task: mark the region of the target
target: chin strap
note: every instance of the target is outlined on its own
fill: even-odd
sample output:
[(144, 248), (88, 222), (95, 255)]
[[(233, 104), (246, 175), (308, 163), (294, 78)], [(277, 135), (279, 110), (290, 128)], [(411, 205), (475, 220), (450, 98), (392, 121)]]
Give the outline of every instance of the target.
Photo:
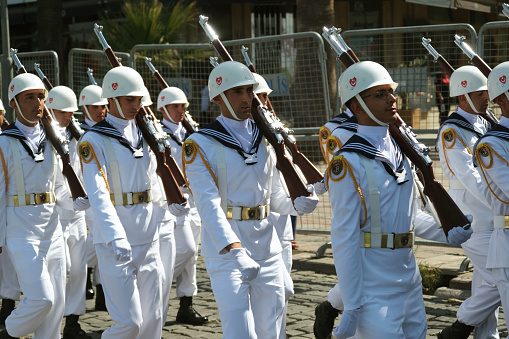
[(471, 108), (475, 113), (480, 114), (480, 113), (474, 105), (470, 97), (468, 92), (466, 95), (465, 93), (465, 96)]
[(225, 93), (220, 93), (220, 95), (228, 109), (234, 119), (238, 121), (240, 121), (242, 120), (238, 118), (230, 104), (228, 100), (224, 94)]
[(16, 98), (15, 96), (14, 99), (16, 106), (17, 107), (20, 114), (23, 119), (29, 123), (34, 124), (38, 123), (38, 120), (34, 121), (27, 119), (23, 114), (21, 108), (20, 108)]
[(376, 118), (369, 109), (359, 94), (355, 95), (356, 98), (362, 107), (371, 119), (379, 125), (382, 126), (388, 126), (389, 124), (390, 123), (385, 123)]
[(86, 117), (90, 120), (95, 122), (91, 117), (91, 116), (86, 105), (83, 106), (83, 107), (85, 111)]
[(171, 116), (168, 111), (167, 112), (166, 106), (161, 107), (163, 108), (165, 114), (169, 121), (175, 124), (178, 124)]
[(123, 119), (126, 119), (123, 112), (121, 107), (116, 97), (114, 99), (118, 110), (120, 115)]

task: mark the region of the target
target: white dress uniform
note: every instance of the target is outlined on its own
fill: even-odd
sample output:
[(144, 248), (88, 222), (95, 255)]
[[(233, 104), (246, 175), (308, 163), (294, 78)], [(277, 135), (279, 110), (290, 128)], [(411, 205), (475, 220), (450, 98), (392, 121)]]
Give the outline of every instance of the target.
[[(189, 211), (184, 215), (176, 218), (175, 236), (176, 250), (174, 276), (176, 279), (176, 291), (178, 299), (185, 296), (191, 297), (197, 295), (196, 270), (196, 263), (201, 230), (201, 220), (197, 210), (192, 195), (187, 199), (190, 206)], [(182, 168), (182, 144), (186, 136), (186, 131), (182, 124), (183, 123), (175, 124), (167, 120), (162, 120), (163, 126), (163, 130), (170, 135), (171, 152), (181, 170)]]
[(465, 215), (469, 214), (473, 216), (472, 228), (473, 233), (470, 239), (461, 245), (474, 267), (472, 282), (472, 296), (462, 303), (457, 313), (457, 317), (460, 322), (475, 327), (474, 338), (498, 338), (497, 322), (500, 297), (491, 273), (487, 268), (487, 259), (490, 240), (493, 230), (493, 214), (489, 203), (485, 198), (481, 177), (473, 162), (474, 146), (477, 141), (487, 130), (489, 125), (481, 116), (468, 113), (459, 108), (456, 112), (451, 114), (440, 128), (437, 140), (437, 147), (439, 151), (440, 163), (445, 175), (449, 179), (450, 187), (448, 193)]
[[(116, 323), (102, 334), (102, 338), (160, 338), (162, 327), (161, 289), (163, 274), (159, 251), (158, 232), (151, 199), (151, 191), (159, 190), (159, 185), (151, 180), (151, 175), (154, 171), (147, 146), (133, 120), (125, 120), (108, 115), (104, 120), (98, 123), (84, 135), (80, 144), (80, 152), (85, 186), (94, 215), (94, 240), (108, 312)], [(119, 262), (114, 259), (114, 253), (111, 241), (117, 239), (127, 239), (132, 249), (132, 261)]]
[(414, 219), (419, 210), (415, 197), (415, 190), (410, 166), (390, 136), (387, 127), (375, 126), (359, 126), (358, 131), (341, 149), (331, 162), (327, 172), (327, 181), (332, 210), (331, 240), (338, 280), (345, 310), (354, 310), (360, 308), (360, 313), (355, 338), (424, 338), (426, 334), (426, 317), (422, 294), (421, 278), (412, 250), (414, 237), (419, 236), (434, 240), (446, 242), (445, 235), (429, 215), (428, 222), (416, 224)]
[(321, 128), (319, 133), (320, 143), (322, 154), (327, 164), (329, 164), (335, 154), (357, 130), (357, 119), (353, 115), (349, 109), (338, 115), (329, 121), (323, 126)]
[[(65, 316), (72, 315), (81, 315), (86, 313), (86, 303), (85, 294), (87, 267), (86, 246), (87, 231), (84, 211), (77, 211), (72, 207), (73, 200), (69, 189), (61, 191), (61, 196), (57, 196), (57, 202), (65, 201), (65, 207), (58, 203), (56, 208), (62, 228), (66, 245), (67, 271), (69, 273), (66, 286)], [(60, 128), (60, 132), (65, 139), (69, 141), (69, 156), (71, 165), (73, 169), (80, 170), (80, 165), (78, 151), (78, 144), (77, 140), (73, 138), (68, 128)], [(57, 175), (61, 177), (64, 182), (61, 165), (59, 161), (60, 166)]]
[(41, 124), (32, 128), (16, 122), (8, 127), (0, 137), (0, 147), (2, 162), (2, 178), (0, 185), (0, 247), (8, 251), (14, 265), (24, 297), (16, 308), (6, 320), (6, 329), (11, 336), (22, 337), (34, 332), (34, 338), (55, 339), (60, 338), (61, 326), (65, 302), (65, 255), (62, 231), (55, 208), (55, 197), (66, 186), (55, 176), (58, 169), (56, 153), (47, 140)]
[(487, 200), (490, 204), (494, 215), (494, 229), (491, 236), (487, 258), (487, 268), (491, 270), (492, 274), (501, 297), (502, 306), (506, 309), (509, 309), (509, 256), (507, 256), (507, 250), (509, 247), (509, 235), (507, 217), (509, 214), (509, 183), (507, 179), (509, 152), (509, 119), (503, 116), (500, 119), (500, 124), (495, 126), (479, 140), (476, 150), (476, 157), (478, 164), (479, 171), (486, 189), (484, 192)]
[[(280, 337), (282, 314), (285, 301), (284, 290), (284, 266), (281, 256), (281, 245), (274, 227), (267, 216), (272, 211), (287, 215), (296, 213), (290, 200), (281, 186), (275, 166), (261, 133), (251, 120), (237, 121), (220, 116), (217, 120), (189, 137), (184, 144), (184, 169), (197, 207), (203, 223), (201, 255), (205, 257), (205, 262), (221, 318), (224, 338), (276, 338)], [(250, 257), (258, 263), (261, 268), (256, 278), (250, 281), (242, 281), (240, 272), (224, 248), (229, 244), (239, 242), (250, 252)], [(260, 220), (254, 220), (259, 213)]]

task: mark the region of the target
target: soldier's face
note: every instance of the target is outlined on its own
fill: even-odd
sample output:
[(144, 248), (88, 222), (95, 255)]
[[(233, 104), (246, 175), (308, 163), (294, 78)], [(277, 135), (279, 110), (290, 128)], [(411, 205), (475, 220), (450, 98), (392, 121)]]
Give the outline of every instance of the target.
[(263, 105), (267, 107), (268, 95), (267, 93), (259, 93), (257, 94), (256, 94), (260, 100)]
[(480, 112), (485, 112), (488, 107), (489, 99), (488, 91), (487, 90), (484, 90), (480, 91), (472, 92), (466, 95), (469, 95), (473, 104), (479, 113)]
[[(16, 95), (19, 107), (27, 120), (36, 121), (42, 118), (43, 113), (44, 99), (44, 90), (40, 89), (33, 89), (24, 91)], [(19, 112), (13, 99), (10, 103), (11, 107), (16, 110), (17, 114), (17, 120), (26, 125), (30, 126), (34, 126), (35, 124), (29, 122), (24, 119)]]
[[(395, 114), (397, 113), (396, 104), (396, 98), (393, 90), (391, 85), (380, 85), (371, 88), (367, 90), (361, 95), (366, 105), (370, 110), (375, 117), (382, 122), (386, 123), (390, 123), (395, 121)], [(372, 120), (368, 117), (373, 123), (372, 125), (379, 125)]]
[(105, 118), (107, 111), (106, 105), (87, 105), (87, 107), (91, 120), (97, 123), (101, 121)]
[[(186, 104), (182, 103), (183, 104), (168, 104), (165, 106), (168, 113), (171, 117), (173, 121), (178, 123), (183, 121), (185, 112), (186, 110)], [(163, 117), (165, 117), (166, 118), (164, 113), (163, 112)]]
[(109, 114), (119, 118), (127, 120), (131, 120), (135, 119), (136, 115), (141, 107), (141, 102), (142, 96), (123, 96), (119, 97), (116, 97), (122, 110), (124, 117), (122, 117), (113, 98), (108, 99), (110, 103), (110, 109)]
[[(224, 92), (224, 93), (230, 104), (233, 110), (237, 116), (239, 120), (245, 120), (251, 116), (251, 108), (253, 97), (253, 85), (246, 85), (232, 88)], [(232, 115), (221, 97), (217, 96), (214, 100), (221, 108), (222, 113), (226, 118), (234, 119), (233, 115)]]
[(60, 127), (68, 127), (72, 118), (73, 114), (73, 112), (68, 112), (60, 110), (54, 109), (53, 108), (53, 113), (55, 116), (56, 121), (59, 123)]

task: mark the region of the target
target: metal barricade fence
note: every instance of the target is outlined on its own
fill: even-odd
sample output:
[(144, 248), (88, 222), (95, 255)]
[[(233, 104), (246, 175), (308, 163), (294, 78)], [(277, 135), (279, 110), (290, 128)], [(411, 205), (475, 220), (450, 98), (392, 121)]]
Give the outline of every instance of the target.
[[(330, 105), (325, 64), (326, 57), (322, 37), (314, 32), (301, 33), (227, 41), (222, 41), (234, 60), (245, 63), (240, 49), (243, 45), (248, 48), (248, 53), (258, 73), (264, 76), (273, 91), (269, 96), (279, 118), (289, 127), (296, 131), (299, 149), (314, 163), (325, 170), (317, 136), (319, 128), (325, 123), (332, 114)], [(195, 120), (203, 126), (217, 117), (221, 112), (213, 104), (207, 109), (209, 101), (206, 90), (207, 83), (212, 67), (209, 61), (209, 56), (218, 56), (209, 44), (175, 44), (173, 45), (135, 45), (130, 53), (134, 68), (140, 72), (151, 95), (153, 102), (157, 103), (157, 94), (162, 90), (145, 63), (145, 57), (151, 58), (152, 63), (169, 85), (181, 88), (186, 94), (190, 103), (189, 111)], [(300, 228), (327, 230), (330, 224), (330, 206), (324, 200), (312, 216), (300, 218)]]
[[(69, 62), (68, 66), (69, 72), (69, 86), (76, 94), (78, 96), (83, 88), (91, 84), (86, 70), (91, 67), (95, 79), (99, 86), (102, 84), (102, 80), (106, 72), (112, 68), (107, 58), (102, 50), (97, 50), (74, 48), (69, 53)], [(116, 56), (121, 59), (122, 64), (126, 66), (130, 66), (130, 55), (127, 53), (115, 52)]]

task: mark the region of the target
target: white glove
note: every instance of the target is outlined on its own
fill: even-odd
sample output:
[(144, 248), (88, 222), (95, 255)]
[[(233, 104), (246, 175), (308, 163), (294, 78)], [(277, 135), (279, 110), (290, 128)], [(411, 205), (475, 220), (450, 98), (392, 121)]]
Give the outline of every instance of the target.
[(256, 278), (259, 272), (260, 268), (259, 264), (250, 257), (246, 249), (247, 248), (234, 248), (230, 249), (229, 253), (236, 267), (241, 273), (242, 281), (250, 281)]
[(183, 194), (185, 194), (189, 195), (190, 193), (190, 191), (188, 187), (184, 185), (185, 186), (180, 186), (180, 188)]
[(83, 211), (91, 207), (88, 197), (78, 197), (77, 199), (73, 201), (73, 206), (76, 211)]
[(317, 205), (319, 200), (315, 193), (313, 185), (308, 185), (307, 187), (307, 191), (312, 193), (312, 195), (307, 197), (306, 196), (302, 196), (298, 197), (294, 200), (294, 207), (297, 212), (299, 216), (301, 216), (305, 214), (308, 214), (314, 211)]
[(327, 191), (326, 185), (323, 180), (314, 184), (315, 193), (318, 195), (322, 195), (326, 193)]
[(123, 262), (130, 261), (132, 257), (131, 256), (131, 247), (127, 239), (123, 238), (119, 238), (112, 241), (112, 244), (114, 252), (114, 259), (119, 262)]
[[(453, 246), (459, 246), (470, 238), (473, 232), (473, 231), (470, 225), (469, 224), (467, 230), (462, 227), (455, 227), (451, 229), (448, 233), (447, 240), (448, 244), (452, 245)], [(466, 217), (469, 221), (471, 225), (473, 219), (472, 215), (466, 215)]]
[(179, 217), (185, 215), (190, 209), (189, 203), (186, 202), (184, 206), (180, 204), (176, 203), (174, 203), (168, 206), (169, 211), (174, 215), (177, 217)]
[(340, 320), (340, 324), (334, 329), (333, 334), (336, 339), (344, 339), (352, 337), (355, 335), (358, 322), (358, 318), (360, 313), (360, 309), (356, 309), (352, 310), (344, 310)]

